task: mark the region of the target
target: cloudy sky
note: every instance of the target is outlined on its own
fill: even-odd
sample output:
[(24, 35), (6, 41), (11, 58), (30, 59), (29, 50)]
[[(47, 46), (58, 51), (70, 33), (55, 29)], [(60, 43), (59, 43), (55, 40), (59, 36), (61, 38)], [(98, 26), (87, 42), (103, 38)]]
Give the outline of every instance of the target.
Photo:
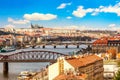
[(70, 27), (82, 29), (110, 29), (115, 30), (120, 28), (120, 0), (0, 0), (0, 27), (11, 26), (13, 26), (17, 28), (30, 27), (30, 24), (38, 24), (45, 27)]

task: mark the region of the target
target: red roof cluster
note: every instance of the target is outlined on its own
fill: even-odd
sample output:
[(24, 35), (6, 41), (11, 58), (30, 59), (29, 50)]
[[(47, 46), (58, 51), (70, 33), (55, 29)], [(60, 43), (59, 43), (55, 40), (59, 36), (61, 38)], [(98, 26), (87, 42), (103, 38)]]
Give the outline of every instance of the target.
[(0, 39), (0, 43), (4, 42), (6, 40), (4, 39)]
[(103, 37), (99, 39), (97, 39), (97, 40), (93, 42), (93, 45), (99, 44), (102, 45), (107, 45), (108, 41), (111, 41), (120, 40), (120, 35), (116, 35), (118, 36), (108, 37)]
[(99, 60), (101, 60), (103, 59), (95, 55), (84, 55), (86, 56), (75, 58), (70, 59), (72, 58), (68, 59), (66, 59), (69, 64), (70, 64), (75, 68), (85, 66), (89, 64), (93, 63)]

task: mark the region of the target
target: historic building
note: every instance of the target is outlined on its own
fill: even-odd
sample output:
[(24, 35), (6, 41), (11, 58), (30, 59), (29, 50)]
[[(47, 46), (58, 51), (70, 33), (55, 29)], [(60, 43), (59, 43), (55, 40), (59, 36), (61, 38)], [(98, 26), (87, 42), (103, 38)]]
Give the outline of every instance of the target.
[(48, 80), (66, 80), (67, 78), (68, 77), (73, 80), (90, 80), (88, 79), (93, 80), (103, 80), (103, 70), (104, 72), (103, 65), (103, 60), (99, 57), (95, 55), (87, 55), (83, 56), (76, 56), (60, 57), (57, 61), (57, 62), (49, 66), (48, 71)]
[(112, 40), (108, 40), (108, 45), (107, 43), (109, 49), (111, 47), (115, 48), (117, 53), (119, 53), (120, 51), (120, 39), (118, 38), (119, 39)]
[(101, 53), (106, 52), (108, 47), (107, 42), (108, 44), (108, 38), (104, 37), (104, 38), (97, 39), (97, 40), (93, 42), (92, 47), (92, 52), (95, 53)]
[(118, 53), (120, 52), (120, 37), (118, 34), (117, 36), (109, 37), (105, 37), (98, 39), (97, 40), (93, 42), (92, 47), (92, 52), (95, 53), (105, 53), (110, 49), (115, 49), (117, 54)]

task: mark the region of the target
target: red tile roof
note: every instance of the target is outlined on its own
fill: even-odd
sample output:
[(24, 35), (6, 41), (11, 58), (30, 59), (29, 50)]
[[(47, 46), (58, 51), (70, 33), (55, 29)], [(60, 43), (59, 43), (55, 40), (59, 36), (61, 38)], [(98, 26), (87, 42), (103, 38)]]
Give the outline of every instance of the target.
[(77, 58), (67, 59), (67, 62), (73, 66), (75, 68), (85, 66), (91, 63), (93, 63), (99, 60), (101, 60), (103, 59), (95, 55), (87, 55), (89, 56), (81, 57)]
[(108, 41), (120, 40), (120, 37), (118, 36), (114, 36), (112, 37), (103, 37), (93, 42), (93, 45), (99, 44), (104, 45), (102, 44), (107, 45)]

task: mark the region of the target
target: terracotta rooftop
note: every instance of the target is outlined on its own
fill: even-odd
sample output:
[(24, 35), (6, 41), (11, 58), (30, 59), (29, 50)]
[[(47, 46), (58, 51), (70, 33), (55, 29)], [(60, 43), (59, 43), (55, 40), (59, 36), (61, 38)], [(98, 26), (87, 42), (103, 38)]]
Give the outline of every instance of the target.
[(99, 39), (93, 42), (93, 44), (107, 44), (108, 40), (108, 38), (102, 38), (100, 39)]
[(23, 38), (25, 36), (16, 36), (16, 38)]
[(65, 60), (75, 68), (85, 66), (91, 63), (93, 63), (99, 60), (101, 60), (103, 59), (95, 55), (88, 55), (88, 56), (76, 58), (69, 59)]
[(6, 40), (4, 39), (0, 39), (0, 42), (4, 42)]
[(115, 40), (120, 41), (120, 37), (116, 36), (112, 36), (114, 37), (104, 37), (97, 40), (93, 42), (93, 45), (99, 44), (103, 44), (107, 45), (108, 41), (117, 41)]

